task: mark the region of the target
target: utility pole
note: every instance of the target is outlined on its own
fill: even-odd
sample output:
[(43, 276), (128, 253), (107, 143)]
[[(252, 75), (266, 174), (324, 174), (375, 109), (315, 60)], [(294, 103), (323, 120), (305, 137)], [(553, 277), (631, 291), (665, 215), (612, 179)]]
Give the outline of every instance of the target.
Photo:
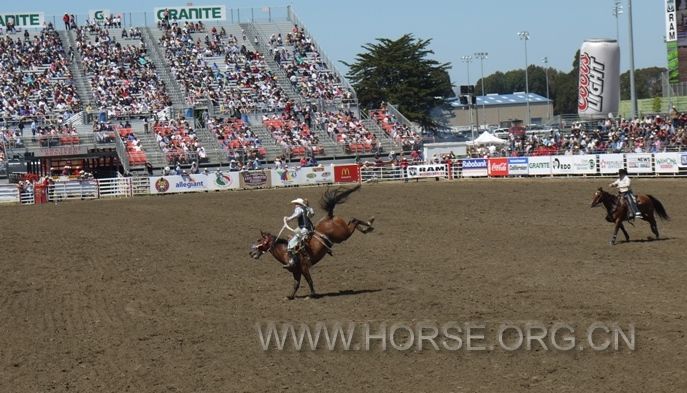
[(528, 69), (527, 46), (527, 42), (530, 36), (528, 31), (521, 31), (517, 33), (520, 39), (524, 41), (525, 55), (525, 73), (526, 91), (527, 113), (527, 120), (526, 127), (528, 127), (531, 121), (530, 102), (528, 82)]
[(488, 58), (488, 52), (478, 52), (473, 55), (480, 60), (481, 78), (481, 91), (483, 99), (482, 103), (483, 113), (483, 119), (485, 126), (486, 130), (487, 123), (485, 107), (485, 100), (484, 77), (484, 71), (483, 67), (484, 63), (484, 60)]
[(627, 10), (629, 25), (629, 34), (628, 41), (629, 39), (630, 61), (630, 92), (631, 94), (632, 118), (638, 116), (637, 97), (636, 98), (635, 77), (634, 54), (633, 33), (632, 6), (632, 1), (628, 0)]
[(548, 57), (544, 57), (543, 60), (544, 65), (545, 63), (545, 70), (546, 88), (547, 108), (547, 113), (548, 119), (551, 119), (551, 110), (550, 112), (551, 106), (549, 96), (549, 89), (548, 68)]

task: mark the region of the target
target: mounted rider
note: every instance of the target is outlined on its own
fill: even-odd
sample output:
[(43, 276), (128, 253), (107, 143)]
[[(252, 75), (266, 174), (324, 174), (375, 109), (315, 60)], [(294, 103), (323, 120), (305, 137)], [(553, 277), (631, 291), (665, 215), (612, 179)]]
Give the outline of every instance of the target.
[(298, 227), (289, 241), (287, 249), (289, 258), (288, 264), (282, 267), (288, 269), (293, 267), (296, 261), (296, 256), (302, 242), (314, 231), (314, 227), (310, 218), (314, 215), (314, 210), (310, 207), (307, 199), (301, 198), (296, 198), (289, 203), (296, 205), (292, 216), (284, 217), (285, 224), (290, 221), (297, 219)]
[(619, 192), (626, 202), (629, 208), (630, 213), (628, 218), (642, 218), (642, 215), (637, 206), (636, 201), (631, 189), (631, 180), (627, 173), (627, 169), (621, 168), (618, 172), (618, 179), (609, 185), (611, 187), (617, 187)]

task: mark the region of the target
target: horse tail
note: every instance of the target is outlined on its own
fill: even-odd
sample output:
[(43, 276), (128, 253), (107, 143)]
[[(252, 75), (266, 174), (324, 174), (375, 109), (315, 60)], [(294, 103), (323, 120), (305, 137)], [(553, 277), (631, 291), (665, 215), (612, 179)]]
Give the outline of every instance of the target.
[(660, 201), (658, 199), (651, 195), (647, 195), (648, 197), (652, 202), (657, 213), (659, 217), (665, 220), (670, 220), (670, 218), (667, 213), (664, 207)]
[(327, 213), (329, 218), (332, 218), (334, 215), (334, 209), (337, 204), (340, 204), (345, 202), (350, 194), (356, 191), (358, 191), (361, 187), (360, 183), (354, 187), (347, 189), (340, 187), (333, 189), (327, 189), (324, 194), (321, 200), (320, 205)]

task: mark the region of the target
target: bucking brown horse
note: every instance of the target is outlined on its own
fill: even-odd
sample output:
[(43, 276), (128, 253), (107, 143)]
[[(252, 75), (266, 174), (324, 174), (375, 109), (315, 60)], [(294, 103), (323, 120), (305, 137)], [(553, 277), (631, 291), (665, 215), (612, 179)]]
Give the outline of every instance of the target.
[[(628, 214), (629, 207), (624, 199), (605, 191), (601, 187), (595, 192), (591, 206), (592, 208), (603, 204), (607, 211), (606, 220), (615, 224), (613, 235), (608, 244), (614, 245), (616, 241), (618, 230), (622, 230), (626, 240), (629, 241), (629, 236), (622, 222), (629, 221)], [(657, 239), (659, 238), (659, 233), (654, 213), (664, 220), (671, 220), (661, 202), (652, 195), (636, 194), (637, 208), (642, 215), (642, 219), (649, 223), (652, 231)]]
[[(321, 201), (321, 206), (328, 214), (317, 222), (313, 235), (304, 241), (304, 246), (297, 253), (298, 260), (295, 267), (290, 270), (294, 279), (293, 290), (287, 298), (292, 300), (300, 286), (301, 278), (305, 277), (310, 289), (309, 299), (317, 297), (310, 272), (311, 268), (331, 252), (332, 245), (344, 242), (357, 230), (366, 233), (373, 231), (374, 218), (364, 221), (354, 218), (349, 221), (334, 215), (334, 209), (337, 204), (344, 203), (350, 194), (360, 189), (360, 185), (349, 189), (339, 188), (326, 190)], [(276, 236), (272, 234), (261, 231), (261, 237), (251, 247), (250, 256), (257, 260), (266, 252), (271, 253), (275, 259), (283, 265), (288, 264), (289, 257), (287, 250), (288, 240)]]

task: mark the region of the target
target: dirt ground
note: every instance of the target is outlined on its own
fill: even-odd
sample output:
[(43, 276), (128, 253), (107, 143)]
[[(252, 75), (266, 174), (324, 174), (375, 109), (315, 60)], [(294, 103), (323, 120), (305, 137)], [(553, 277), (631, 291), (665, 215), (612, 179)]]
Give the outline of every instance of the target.
[[(589, 208), (593, 192), (609, 180), (513, 179), (366, 185), (335, 212), (345, 217), (376, 218), (376, 231), (367, 235), (357, 233), (314, 269), (313, 278), (322, 298), (284, 300), (293, 280), (268, 254), (256, 262), (248, 256), (249, 245), (258, 238), (260, 229), (276, 232), (289, 209), (288, 200), (300, 195), (317, 201), (324, 188), (232, 192), (76, 202), (35, 207), (1, 206), (3, 248), (0, 265), (0, 392), (275, 392), (279, 391), (358, 392), (506, 392), (529, 391), (574, 392), (687, 392), (687, 341), (685, 337), (687, 290), (687, 213), (685, 180), (634, 180), (635, 191), (658, 196), (673, 219), (658, 225), (666, 240), (646, 242), (650, 227), (643, 222), (629, 228), (633, 242), (608, 246), (611, 230), (602, 210)], [(262, 350), (255, 325), (265, 321), (411, 323), (418, 321), (481, 321), (488, 324), (487, 337), (500, 321), (565, 322), (580, 326), (596, 321), (636, 324), (636, 350), (602, 351), (493, 350), (489, 351), (382, 350), (374, 345), (371, 351)], [(307, 294), (305, 283), (298, 294)]]

